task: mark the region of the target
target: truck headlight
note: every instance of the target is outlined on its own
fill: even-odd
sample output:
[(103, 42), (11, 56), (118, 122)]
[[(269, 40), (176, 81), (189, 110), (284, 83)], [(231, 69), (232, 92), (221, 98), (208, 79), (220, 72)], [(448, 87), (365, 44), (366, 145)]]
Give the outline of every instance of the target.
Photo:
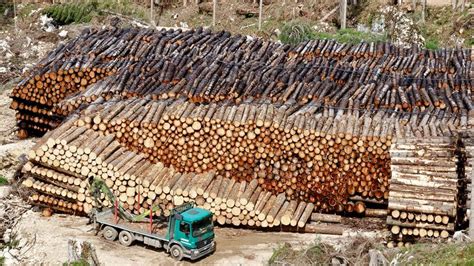
[(200, 252), (198, 250), (194, 250), (192, 251), (194, 255), (196, 255)]

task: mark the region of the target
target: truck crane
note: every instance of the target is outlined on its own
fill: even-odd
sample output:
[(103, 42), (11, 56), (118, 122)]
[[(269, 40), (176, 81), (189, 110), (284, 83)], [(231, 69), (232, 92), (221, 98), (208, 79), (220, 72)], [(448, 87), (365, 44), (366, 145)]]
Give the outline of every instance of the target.
[[(96, 209), (93, 210), (91, 219), (106, 240), (113, 241), (118, 238), (119, 243), (125, 246), (130, 246), (134, 241), (138, 241), (150, 246), (158, 248), (162, 248), (176, 260), (181, 260), (186, 257), (191, 260), (195, 260), (203, 257), (215, 251), (216, 247), (214, 236), (212, 213), (207, 210), (195, 207), (193, 203), (187, 203), (172, 209), (168, 218), (161, 216), (154, 219), (153, 215), (157, 210), (161, 210), (159, 206), (154, 207), (140, 215), (134, 215), (126, 211), (118, 202), (115, 196), (101, 179), (95, 178), (91, 178), (89, 181), (91, 193), (96, 203)], [(104, 193), (110, 202), (114, 204), (114, 207), (103, 210), (99, 200), (101, 193)]]

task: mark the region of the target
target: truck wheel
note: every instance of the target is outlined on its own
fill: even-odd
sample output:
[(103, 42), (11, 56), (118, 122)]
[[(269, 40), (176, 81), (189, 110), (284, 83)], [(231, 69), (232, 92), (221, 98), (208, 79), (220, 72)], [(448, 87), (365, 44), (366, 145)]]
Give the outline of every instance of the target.
[(102, 231), (102, 234), (105, 239), (110, 241), (114, 241), (117, 237), (118, 233), (116, 229), (110, 226), (106, 226)]
[(130, 232), (126, 231), (121, 231), (119, 234), (119, 240), (120, 244), (121, 244), (125, 246), (130, 246), (132, 243), (134, 239), (133, 235)]
[(182, 248), (178, 245), (173, 245), (170, 250), (170, 254), (173, 258), (174, 259), (178, 261), (181, 261), (183, 257), (183, 252)]

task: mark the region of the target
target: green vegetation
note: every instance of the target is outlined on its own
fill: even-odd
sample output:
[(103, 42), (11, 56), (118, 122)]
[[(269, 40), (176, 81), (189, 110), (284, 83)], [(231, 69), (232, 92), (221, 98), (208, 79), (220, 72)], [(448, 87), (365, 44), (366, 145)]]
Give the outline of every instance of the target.
[(297, 44), (306, 41), (316, 39), (316, 35), (314, 31), (309, 24), (308, 24), (301, 22), (292, 22), (285, 24), (282, 29), (282, 31), (279, 37), (282, 42), (288, 44)]
[(410, 247), (402, 249), (399, 253), (397, 259), (402, 264), (429, 265), (474, 265), (474, 243), (461, 243), (459, 244), (453, 243), (447, 244), (417, 244)]
[(283, 264), (300, 265), (331, 265), (332, 255), (336, 252), (332, 246), (322, 243), (318, 240), (317, 240), (307, 248), (297, 249), (293, 248), (290, 244), (286, 243), (282, 245), (275, 249), (271, 257), (268, 261), (269, 265), (279, 265)]
[(55, 22), (60, 25), (65, 25), (73, 23), (86, 23), (91, 21), (92, 17), (98, 14), (98, 3), (95, 1), (88, 3), (69, 3), (52, 5), (44, 10), (44, 14), (45, 14), (54, 19)]
[(365, 32), (361, 32), (354, 29), (347, 29), (339, 30), (335, 33), (316, 32), (307, 24), (299, 22), (291, 22), (283, 26), (282, 32), (280, 36), (280, 41), (287, 44), (295, 44), (309, 40), (320, 39), (333, 39), (339, 42), (346, 43), (350, 43), (354, 44), (359, 43), (363, 41), (368, 42), (381, 42), (386, 41), (387, 37), (383, 35)]
[(318, 39), (333, 39), (343, 43), (350, 43), (354, 44), (359, 43), (363, 41), (368, 42), (383, 42), (387, 40), (387, 37), (384, 35), (366, 32), (361, 32), (354, 29), (344, 29), (342, 30), (338, 30), (335, 34), (321, 33), (317, 33), (316, 35)]
[(71, 262), (67, 262), (63, 263), (63, 266), (88, 266), (91, 264), (87, 262), (87, 261), (83, 259), (79, 259), (79, 260)]
[(8, 185), (8, 180), (4, 177), (0, 175), (0, 186), (4, 185)]
[(43, 13), (54, 19), (55, 22), (60, 25), (64, 25), (76, 23), (89, 23), (94, 17), (101, 16), (107, 11), (113, 12), (142, 19), (145, 18), (145, 12), (143, 7), (136, 6), (133, 2), (128, 0), (120, 1), (106, 0), (102, 1), (96, 0), (91, 1), (82, 1), (71, 3), (58, 4), (52, 5), (46, 8)]
[[(439, 7), (433, 6), (429, 6), (426, 17), (426, 22), (422, 24), (420, 22), (420, 29), (422, 34), (426, 41), (425, 47), (429, 49), (435, 49), (441, 46), (456, 46), (456, 37), (464, 38), (464, 45), (469, 48), (474, 42), (473, 35), (474, 37), (474, 27), (472, 27), (472, 20), (467, 8), (462, 12), (452, 10), (451, 6), (443, 6)], [(421, 9), (411, 14), (412, 19), (416, 22), (421, 20)]]
[[(12, 16), (13, 18), (13, 4), (10, 2), (1, 2), (0, 0), (0, 29), (9, 24), (13, 21)], [(9, 10), (8, 15), (6, 11), (6, 10)]]
[(290, 244), (286, 243), (275, 249), (271, 257), (268, 261), (269, 265), (329, 265), (334, 260), (350, 265), (369, 265), (369, 250), (374, 249), (379, 250), (389, 263), (396, 265), (467, 265), (474, 266), (474, 243), (422, 243), (413, 245), (407, 248), (397, 249), (387, 249), (381, 245), (373, 244), (380, 241), (371, 239), (357, 238), (347, 245), (341, 251), (337, 251), (331, 246), (317, 241), (305, 248), (294, 248)]
[(426, 39), (425, 42), (425, 48), (433, 50), (435, 50), (439, 49), (439, 41), (437, 39), (429, 38), (431, 39)]
[(145, 6), (140, 5), (136, 5), (133, 0), (123, 0), (119, 1), (115, 0), (98, 0), (99, 5), (98, 7), (100, 11), (109, 10), (126, 16), (130, 16), (139, 19), (144, 20), (148, 20), (149, 18), (147, 14), (147, 10)]
[(32, 11), (38, 8), (39, 7), (35, 4), (34, 4), (29, 3), (25, 5), (25, 6), (18, 10), (18, 16), (23, 19), (29, 17), (31, 15)]
[(9, 2), (1, 2), (0, 5), (0, 16), (4, 17), (3, 16), (4, 14), (7, 9), (11, 9), (12, 11), (13, 7), (13, 3)]
[(0, 266), (6, 265), (5, 264), (5, 258), (1, 256), (0, 257)]

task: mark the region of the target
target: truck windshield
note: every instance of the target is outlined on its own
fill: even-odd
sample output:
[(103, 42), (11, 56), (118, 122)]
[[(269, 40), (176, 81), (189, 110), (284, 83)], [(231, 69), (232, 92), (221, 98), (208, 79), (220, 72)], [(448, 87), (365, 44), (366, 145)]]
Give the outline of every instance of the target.
[(212, 230), (213, 223), (212, 222), (212, 217), (210, 216), (203, 219), (192, 224), (192, 235), (195, 237), (200, 236)]

